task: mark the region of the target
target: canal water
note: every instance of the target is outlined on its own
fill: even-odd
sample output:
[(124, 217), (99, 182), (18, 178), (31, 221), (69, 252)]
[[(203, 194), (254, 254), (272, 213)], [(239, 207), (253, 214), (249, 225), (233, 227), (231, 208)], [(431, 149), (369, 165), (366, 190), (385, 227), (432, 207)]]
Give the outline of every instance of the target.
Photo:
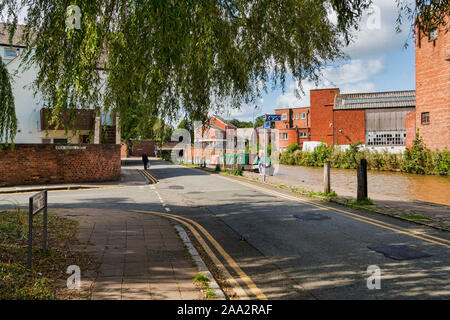
[[(387, 198), (395, 198), (405, 200), (415, 200), (450, 205), (450, 176), (420, 175), (395, 172), (391, 172), (368, 170), (368, 187), (369, 197), (375, 199), (378, 197)], [(280, 181), (284, 181), (289, 185), (297, 185), (301, 187), (314, 186), (313, 190), (321, 190), (323, 187), (323, 168), (317, 167), (308, 167), (279, 165), (279, 169), (273, 178), (278, 177)], [(331, 188), (336, 191), (339, 195), (356, 195), (356, 170), (344, 169), (337, 169), (331, 168)]]

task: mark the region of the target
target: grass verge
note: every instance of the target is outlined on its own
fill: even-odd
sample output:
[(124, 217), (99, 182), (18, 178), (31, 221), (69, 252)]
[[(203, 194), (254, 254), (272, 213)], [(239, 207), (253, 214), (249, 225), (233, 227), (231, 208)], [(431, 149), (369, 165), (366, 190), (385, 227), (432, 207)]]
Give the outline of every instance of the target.
[(78, 222), (66, 218), (49, 215), (48, 220), (47, 252), (44, 254), (42, 250), (42, 214), (34, 217), (33, 226), (33, 268), (27, 269), (28, 237), (28, 214), (21, 211), (0, 211), (0, 300), (42, 300), (65, 299), (86, 299), (90, 297), (90, 290), (67, 290), (67, 278), (71, 275), (65, 273), (69, 265), (78, 265), (83, 273), (96, 268), (96, 263), (86, 252), (75, 252), (71, 250), (71, 245), (77, 245), (76, 234)]

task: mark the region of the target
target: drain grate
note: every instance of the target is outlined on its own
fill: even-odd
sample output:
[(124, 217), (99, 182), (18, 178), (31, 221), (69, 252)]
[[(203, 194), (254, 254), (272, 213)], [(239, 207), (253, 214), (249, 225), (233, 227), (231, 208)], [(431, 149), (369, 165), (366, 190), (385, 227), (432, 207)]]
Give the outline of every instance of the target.
[(170, 189), (175, 189), (179, 190), (184, 189), (184, 187), (179, 185), (172, 185), (174, 186), (169, 186)]
[(305, 213), (303, 214), (298, 214), (294, 215), (294, 217), (300, 220), (307, 221), (318, 221), (331, 219), (331, 218), (325, 215), (316, 213)]
[(396, 260), (409, 260), (422, 258), (431, 257), (429, 254), (421, 252), (410, 247), (405, 245), (382, 245), (378, 246), (368, 246), (369, 249), (377, 252), (382, 254), (387, 257)]

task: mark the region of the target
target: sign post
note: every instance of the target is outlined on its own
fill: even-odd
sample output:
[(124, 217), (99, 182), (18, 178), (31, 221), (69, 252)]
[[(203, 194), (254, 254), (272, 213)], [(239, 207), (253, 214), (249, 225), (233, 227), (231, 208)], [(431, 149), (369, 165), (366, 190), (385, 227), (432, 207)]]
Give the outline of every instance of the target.
[(265, 183), (266, 179), (266, 169), (267, 151), (267, 134), (266, 129), (271, 126), (271, 122), (274, 122), (281, 121), (281, 115), (269, 115), (265, 114), (263, 117), (264, 123), (263, 127), (264, 129), (264, 151), (263, 170), (263, 180)]
[(32, 265), (32, 249), (33, 245), (32, 241), (33, 231), (33, 220), (34, 216), (38, 214), (42, 211), (44, 212), (43, 217), (43, 252), (45, 253), (47, 249), (47, 203), (48, 197), (47, 190), (45, 190), (29, 198), (29, 221), (28, 244), (28, 258), (27, 265), (30, 269)]

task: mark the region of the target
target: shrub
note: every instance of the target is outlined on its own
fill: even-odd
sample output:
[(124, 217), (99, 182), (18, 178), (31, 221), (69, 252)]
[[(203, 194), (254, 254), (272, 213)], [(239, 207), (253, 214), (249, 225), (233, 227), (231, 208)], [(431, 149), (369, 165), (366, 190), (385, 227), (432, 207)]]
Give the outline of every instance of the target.
[(323, 166), (325, 161), (330, 160), (332, 167), (337, 168), (352, 169), (356, 169), (359, 161), (363, 158), (367, 159), (369, 168), (381, 170), (400, 170), (404, 172), (420, 174), (429, 174), (438, 173), (442, 175), (447, 175), (450, 171), (450, 151), (446, 149), (440, 152), (438, 151), (432, 152), (426, 148), (418, 132), (417, 131), (413, 147), (405, 150), (404, 154), (396, 154), (385, 151), (381, 153), (376, 151), (364, 150), (360, 150), (361, 142), (353, 143), (346, 151), (342, 151), (339, 147), (328, 147), (324, 144), (319, 145), (313, 152), (302, 152), (297, 144), (291, 144), (281, 156), (280, 161), (281, 164), (308, 166)]

